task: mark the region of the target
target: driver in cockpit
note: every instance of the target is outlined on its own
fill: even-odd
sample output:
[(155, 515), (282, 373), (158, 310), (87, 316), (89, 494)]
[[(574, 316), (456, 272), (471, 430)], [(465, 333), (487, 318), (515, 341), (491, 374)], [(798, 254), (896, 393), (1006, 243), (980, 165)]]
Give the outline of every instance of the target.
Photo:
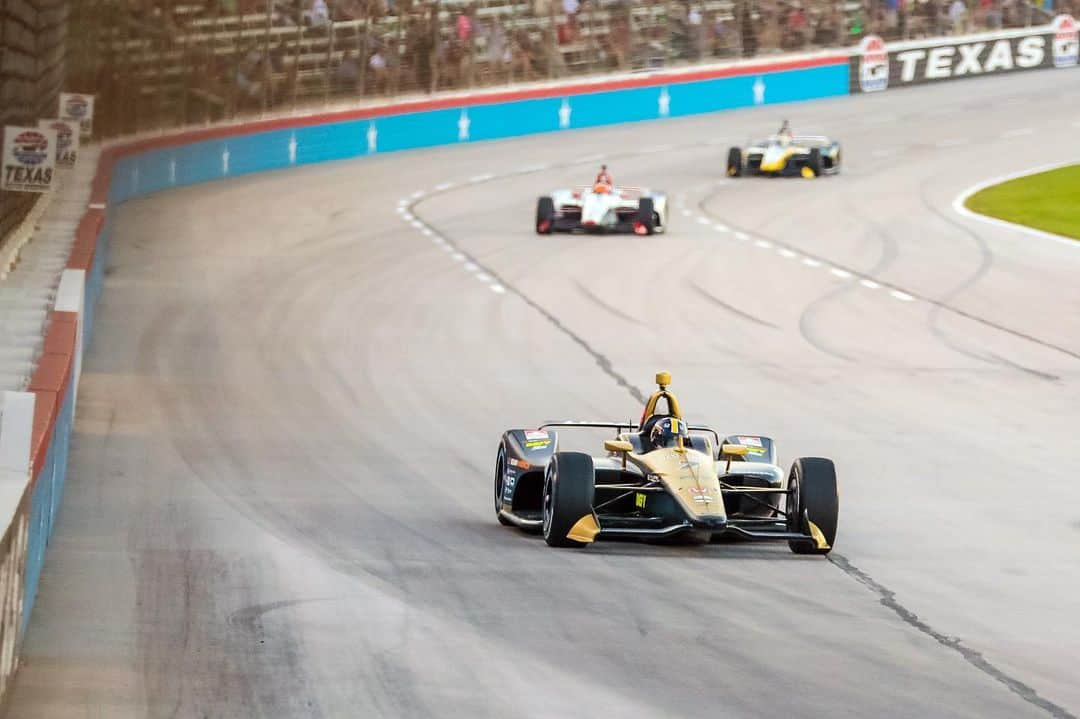
[(655, 423), (650, 433), (650, 443), (653, 449), (666, 448), (673, 448), (680, 445), (679, 438), (685, 443), (688, 436), (687, 426), (683, 420), (673, 417), (665, 417)]
[(594, 191), (599, 192), (610, 192), (614, 185), (613, 180), (605, 164), (601, 166), (600, 170), (596, 177), (594, 184)]
[(789, 121), (785, 119), (776, 135), (777, 139), (783, 144), (789, 144), (793, 139), (793, 135)]

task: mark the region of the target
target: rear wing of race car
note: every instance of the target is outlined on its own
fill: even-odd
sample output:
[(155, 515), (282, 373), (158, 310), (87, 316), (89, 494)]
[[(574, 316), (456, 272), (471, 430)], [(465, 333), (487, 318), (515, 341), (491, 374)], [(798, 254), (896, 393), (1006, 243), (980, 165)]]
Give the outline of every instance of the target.
[[(640, 423), (632, 421), (623, 423), (615, 422), (583, 421), (549, 421), (540, 425), (538, 429), (558, 428), (563, 429), (586, 428), (613, 429), (618, 433), (625, 431), (637, 431), (641, 429)], [(687, 424), (688, 432), (696, 432), (710, 434), (714, 437), (714, 446), (719, 447), (722, 439), (716, 430), (708, 426)]]

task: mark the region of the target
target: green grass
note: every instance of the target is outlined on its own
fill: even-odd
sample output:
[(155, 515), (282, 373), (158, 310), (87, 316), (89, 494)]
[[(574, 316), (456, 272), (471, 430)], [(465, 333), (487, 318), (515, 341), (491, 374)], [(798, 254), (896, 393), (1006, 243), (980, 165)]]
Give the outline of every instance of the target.
[(968, 209), (982, 214), (1080, 240), (1080, 164), (1030, 175), (991, 186), (980, 191), (968, 198), (965, 204)]

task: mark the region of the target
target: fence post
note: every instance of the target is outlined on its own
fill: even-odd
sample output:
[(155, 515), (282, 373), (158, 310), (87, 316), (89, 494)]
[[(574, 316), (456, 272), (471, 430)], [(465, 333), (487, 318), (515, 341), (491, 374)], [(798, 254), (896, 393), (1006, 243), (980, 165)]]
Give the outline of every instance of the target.
[(30, 471), (32, 431), (36, 399), (35, 393), (27, 392), (4, 391), (3, 415), (0, 419), (0, 469), (25, 474)]

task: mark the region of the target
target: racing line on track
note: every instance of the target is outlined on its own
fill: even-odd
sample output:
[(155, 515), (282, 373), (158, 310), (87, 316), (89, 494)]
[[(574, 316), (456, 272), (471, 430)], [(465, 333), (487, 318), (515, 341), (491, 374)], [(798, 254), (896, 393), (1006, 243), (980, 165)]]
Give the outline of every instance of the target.
[(964, 645), (960, 638), (948, 636), (936, 630), (896, 600), (895, 593), (879, 583), (863, 571), (853, 565), (842, 555), (832, 552), (826, 557), (831, 563), (879, 596), (881, 605), (895, 613), (902, 621), (931, 638), (944, 647), (954, 650), (966, 661), (983, 673), (1004, 685), (1012, 692), (1025, 701), (1045, 711), (1056, 719), (1078, 719), (1075, 715), (1064, 708), (1040, 696), (1035, 689), (1004, 672), (988, 660), (979, 652)]
[[(576, 161), (559, 164), (535, 165), (507, 173), (478, 175), (461, 184), (443, 182), (429, 192), (419, 190), (398, 201), (397, 211), (401, 218), (442, 249), (494, 292), (514, 294), (546, 319), (554, 328), (580, 347), (595, 361), (600, 370), (638, 402), (645, 403), (646, 393), (617, 370), (611, 360), (547, 309), (484, 263), (417, 215), (415, 209), (424, 199), (468, 186), (517, 175), (530, 174), (550, 169), (570, 167), (590, 162), (595, 158), (583, 158)], [(967, 646), (957, 637), (951, 637), (935, 629), (898, 601), (894, 592), (878, 582), (839, 553), (833, 552), (826, 557), (831, 564), (878, 596), (880, 604), (892, 612), (903, 622), (946, 648), (953, 650), (977, 670), (1000, 683), (1024, 701), (1043, 710), (1056, 719), (1080, 719), (1064, 708), (1040, 696), (1034, 688), (1011, 676), (985, 658), (982, 653)], [(763, 249), (773, 249), (782, 257), (801, 260), (807, 267), (825, 269), (840, 280), (857, 280), (862, 287), (872, 290), (886, 288), (893, 298), (903, 302), (921, 300), (940, 310), (949, 311), (990, 327), (1079, 359), (1080, 354), (1000, 325), (947, 305), (941, 301), (910, 293), (822, 257), (801, 251), (776, 240), (760, 237), (755, 243)], [(730, 234), (739, 242), (749, 242), (751, 235), (730, 227), (709, 216), (703, 205), (716, 194), (700, 200), (698, 223), (710, 227), (719, 233)], [(623, 154), (617, 157), (630, 157), (672, 150), (670, 146)], [(694, 144), (683, 148), (696, 148), (702, 145)], [(684, 216), (692, 216), (690, 212), (683, 209)]]
[[(864, 287), (875, 289), (882, 287), (888, 289), (891, 296), (902, 301), (920, 300), (939, 310), (946, 311), (1017, 338), (1063, 354), (1080, 361), (1080, 353), (1015, 329), (1000, 324), (947, 303), (959, 291), (953, 291), (944, 299), (935, 299), (912, 291), (908, 291), (862, 274), (857, 270), (848, 266), (833, 263), (827, 258), (802, 251), (773, 238), (758, 240), (756, 245), (763, 248), (775, 248), (782, 256), (785, 250), (794, 256), (804, 255), (804, 263), (809, 259), (822, 264), (814, 266), (828, 267), (830, 271), (836, 269), (856, 277)], [(978, 237), (973, 230), (954, 221), (937, 211), (933, 210), (939, 217), (974, 237)], [(703, 205), (716, 196), (715, 193), (702, 199), (699, 204), (700, 211), (708, 217), (708, 212)]]

